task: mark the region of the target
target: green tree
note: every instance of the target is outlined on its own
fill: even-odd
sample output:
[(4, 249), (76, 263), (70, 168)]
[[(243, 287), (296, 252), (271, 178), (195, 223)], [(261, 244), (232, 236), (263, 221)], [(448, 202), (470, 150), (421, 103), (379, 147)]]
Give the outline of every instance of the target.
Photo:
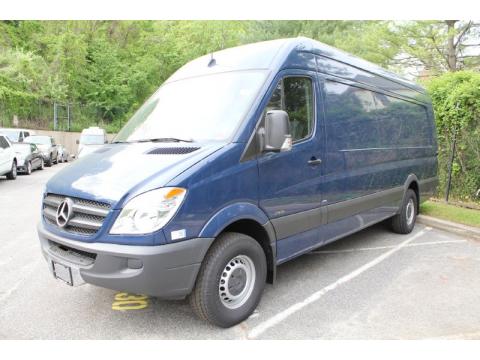
[(455, 136), (457, 143), (457, 153), (453, 167), (452, 191), (454, 196), (466, 200), (473, 200), (480, 187), (480, 74), (472, 71), (460, 71), (452, 73), (447, 73), (431, 80), (426, 85), (432, 99), (434, 108), (439, 142), (439, 171), (441, 190), (444, 190), (447, 176), (448, 162), (451, 154), (452, 142)]

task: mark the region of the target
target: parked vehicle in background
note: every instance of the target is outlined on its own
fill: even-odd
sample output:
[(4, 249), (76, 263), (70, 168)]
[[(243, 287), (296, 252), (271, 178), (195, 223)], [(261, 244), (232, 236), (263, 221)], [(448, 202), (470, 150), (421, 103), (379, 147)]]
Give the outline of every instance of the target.
[(77, 144), (79, 144), (77, 152), (77, 158), (83, 157), (91, 153), (108, 143), (106, 131), (104, 129), (97, 127), (89, 127), (88, 129), (83, 129), (79, 140), (77, 140)]
[(49, 167), (53, 165), (54, 163), (58, 163), (58, 151), (57, 146), (53, 137), (48, 136), (44, 135), (35, 135), (25, 138), (24, 142), (35, 144), (43, 155), (45, 166)]
[(8, 137), (11, 143), (19, 143), (23, 142), (25, 138), (31, 135), (35, 135), (35, 132), (31, 130), (26, 129), (8, 128), (0, 128), (0, 133), (3, 134)]
[(58, 146), (57, 144), (58, 154), (58, 162), (62, 163), (67, 162), (69, 161), (69, 157), (70, 155), (67, 149), (64, 145), (59, 144)]
[(43, 170), (44, 166), (44, 160), (43, 156), (41, 152), (38, 148), (36, 144), (23, 142), (24, 143), (16, 143), (12, 145), (15, 151), (17, 160), (17, 171), (29, 175), (31, 174), (33, 170), (39, 169)]
[(189, 297), (193, 309), (201, 318), (223, 327), (229, 327), (247, 319), (258, 305), (266, 282), (274, 282), (277, 265), (381, 221), (388, 220), (394, 233), (407, 234), (414, 229), (419, 203), (433, 194), (437, 185), (437, 141), (431, 101), (422, 87), (382, 68), (314, 40), (298, 38), (263, 42), (215, 52), (190, 62), (175, 72), (124, 126), (111, 144), (66, 168), (47, 182), (43, 199), (42, 219), (38, 229), (43, 254), (53, 275), (71, 285), (87, 283), (118, 290), (170, 299)]
[(10, 141), (6, 135), (0, 134), (0, 176), (6, 175), (7, 179), (12, 180), (16, 179), (17, 175), (17, 160), (15, 152)]

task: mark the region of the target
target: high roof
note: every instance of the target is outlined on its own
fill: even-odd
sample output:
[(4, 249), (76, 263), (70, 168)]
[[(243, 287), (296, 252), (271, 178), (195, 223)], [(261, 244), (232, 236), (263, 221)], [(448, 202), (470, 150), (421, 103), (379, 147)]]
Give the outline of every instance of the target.
[[(266, 69), (276, 72), (283, 68), (296, 68), (317, 69), (321, 72), (329, 73), (339, 77), (360, 82), (404, 95), (408, 92), (417, 92), (425, 95), (424, 89), (418, 85), (394, 73), (384, 69), (377, 65), (315, 40), (303, 37), (298, 37), (254, 43), (231, 48), (208, 54), (191, 61), (182, 67), (166, 81), (169, 82), (191, 77), (227, 71), (234, 71), (254, 69)], [(316, 63), (314, 54), (318, 55)]]

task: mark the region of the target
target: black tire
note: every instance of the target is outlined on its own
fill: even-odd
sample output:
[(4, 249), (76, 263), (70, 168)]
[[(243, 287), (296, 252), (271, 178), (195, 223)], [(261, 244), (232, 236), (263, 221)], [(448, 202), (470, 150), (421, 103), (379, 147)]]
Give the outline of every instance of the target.
[(53, 162), (52, 155), (53, 154), (50, 154), (48, 159), (46, 160), (45, 165), (47, 167), (51, 167)]
[(26, 165), (26, 169), (25, 171), (26, 175), (31, 175), (32, 173), (32, 165), (30, 161), (29, 162), (28, 161)]
[(10, 180), (15, 180), (17, 176), (17, 165), (15, 159), (12, 163), (11, 171), (10, 172), (6, 174), (7, 179)]
[[(252, 314), (259, 302), (266, 282), (267, 266), (265, 255), (263, 250), (259, 243), (249, 236), (238, 233), (224, 233), (219, 237), (208, 251), (202, 264), (193, 290), (189, 298), (192, 309), (200, 318), (220, 327), (227, 328), (237, 324), (246, 319)], [(225, 284), (232, 293), (237, 292), (237, 296), (246, 295), (236, 304), (224, 304), (231, 300), (224, 295), (222, 284)], [(243, 267), (242, 258), (254, 264), (253, 271), (249, 272), (256, 275), (250, 286), (248, 280), (254, 277), (246, 275), (244, 279), (241, 272), (248, 273), (240, 267)], [(227, 279), (226, 274), (227, 268), (231, 272)], [(226, 306), (239, 306), (233, 309)], [(233, 276), (237, 270), (237, 277)]]
[(406, 193), (402, 204), (398, 214), (394, 216), (391, 220), (391, 227), (394, 232), (401, 234), (406, 234), (410, 233), (413, 229), (415, 225), (418, 210), (418, 200), (416, 194), (412, 189), (408, 189)]
[(37, 168), (40, 170), (44, 170), (44, 166), (45, 167), (43, 156), (40, 160), (41, 160), (40, 166)]

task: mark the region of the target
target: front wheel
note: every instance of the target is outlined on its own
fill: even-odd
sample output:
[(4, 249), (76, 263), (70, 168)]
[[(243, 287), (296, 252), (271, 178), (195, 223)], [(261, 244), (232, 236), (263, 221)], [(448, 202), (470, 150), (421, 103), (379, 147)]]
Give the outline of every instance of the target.
[(391, 220), (391, 226), (393, 231), (400, 234), (406, 234), (410, 233), (413, 229), (415, 225), (417, 213), (418, 205), (418, 200), (416, 194), (412, 189), (408, 189), (398, 214), (394, 216)]
[(27, 175), (31, 175), (32, 171), (32, 165), (30, 161), (28, 161), (26, 165), (26, 173)]
[(17, 176), (17, 166), (16, 161), (13, 161), (12, 164), (11, 170), (10, 172), (6, 174), (7, 179), (10, 180), (15, 180)]
[(248, 318), (253, 312), (259, 303), (266, 281), (267, 267), (265, 254), (259, 243), (249, 236), (238, 233), (223, 233), (215, 242), (209, 250), (203, 262), (193, 291), (190, 296), (190, 303), (195, 313), (201, 318), (223, 328), (228, 328)]

